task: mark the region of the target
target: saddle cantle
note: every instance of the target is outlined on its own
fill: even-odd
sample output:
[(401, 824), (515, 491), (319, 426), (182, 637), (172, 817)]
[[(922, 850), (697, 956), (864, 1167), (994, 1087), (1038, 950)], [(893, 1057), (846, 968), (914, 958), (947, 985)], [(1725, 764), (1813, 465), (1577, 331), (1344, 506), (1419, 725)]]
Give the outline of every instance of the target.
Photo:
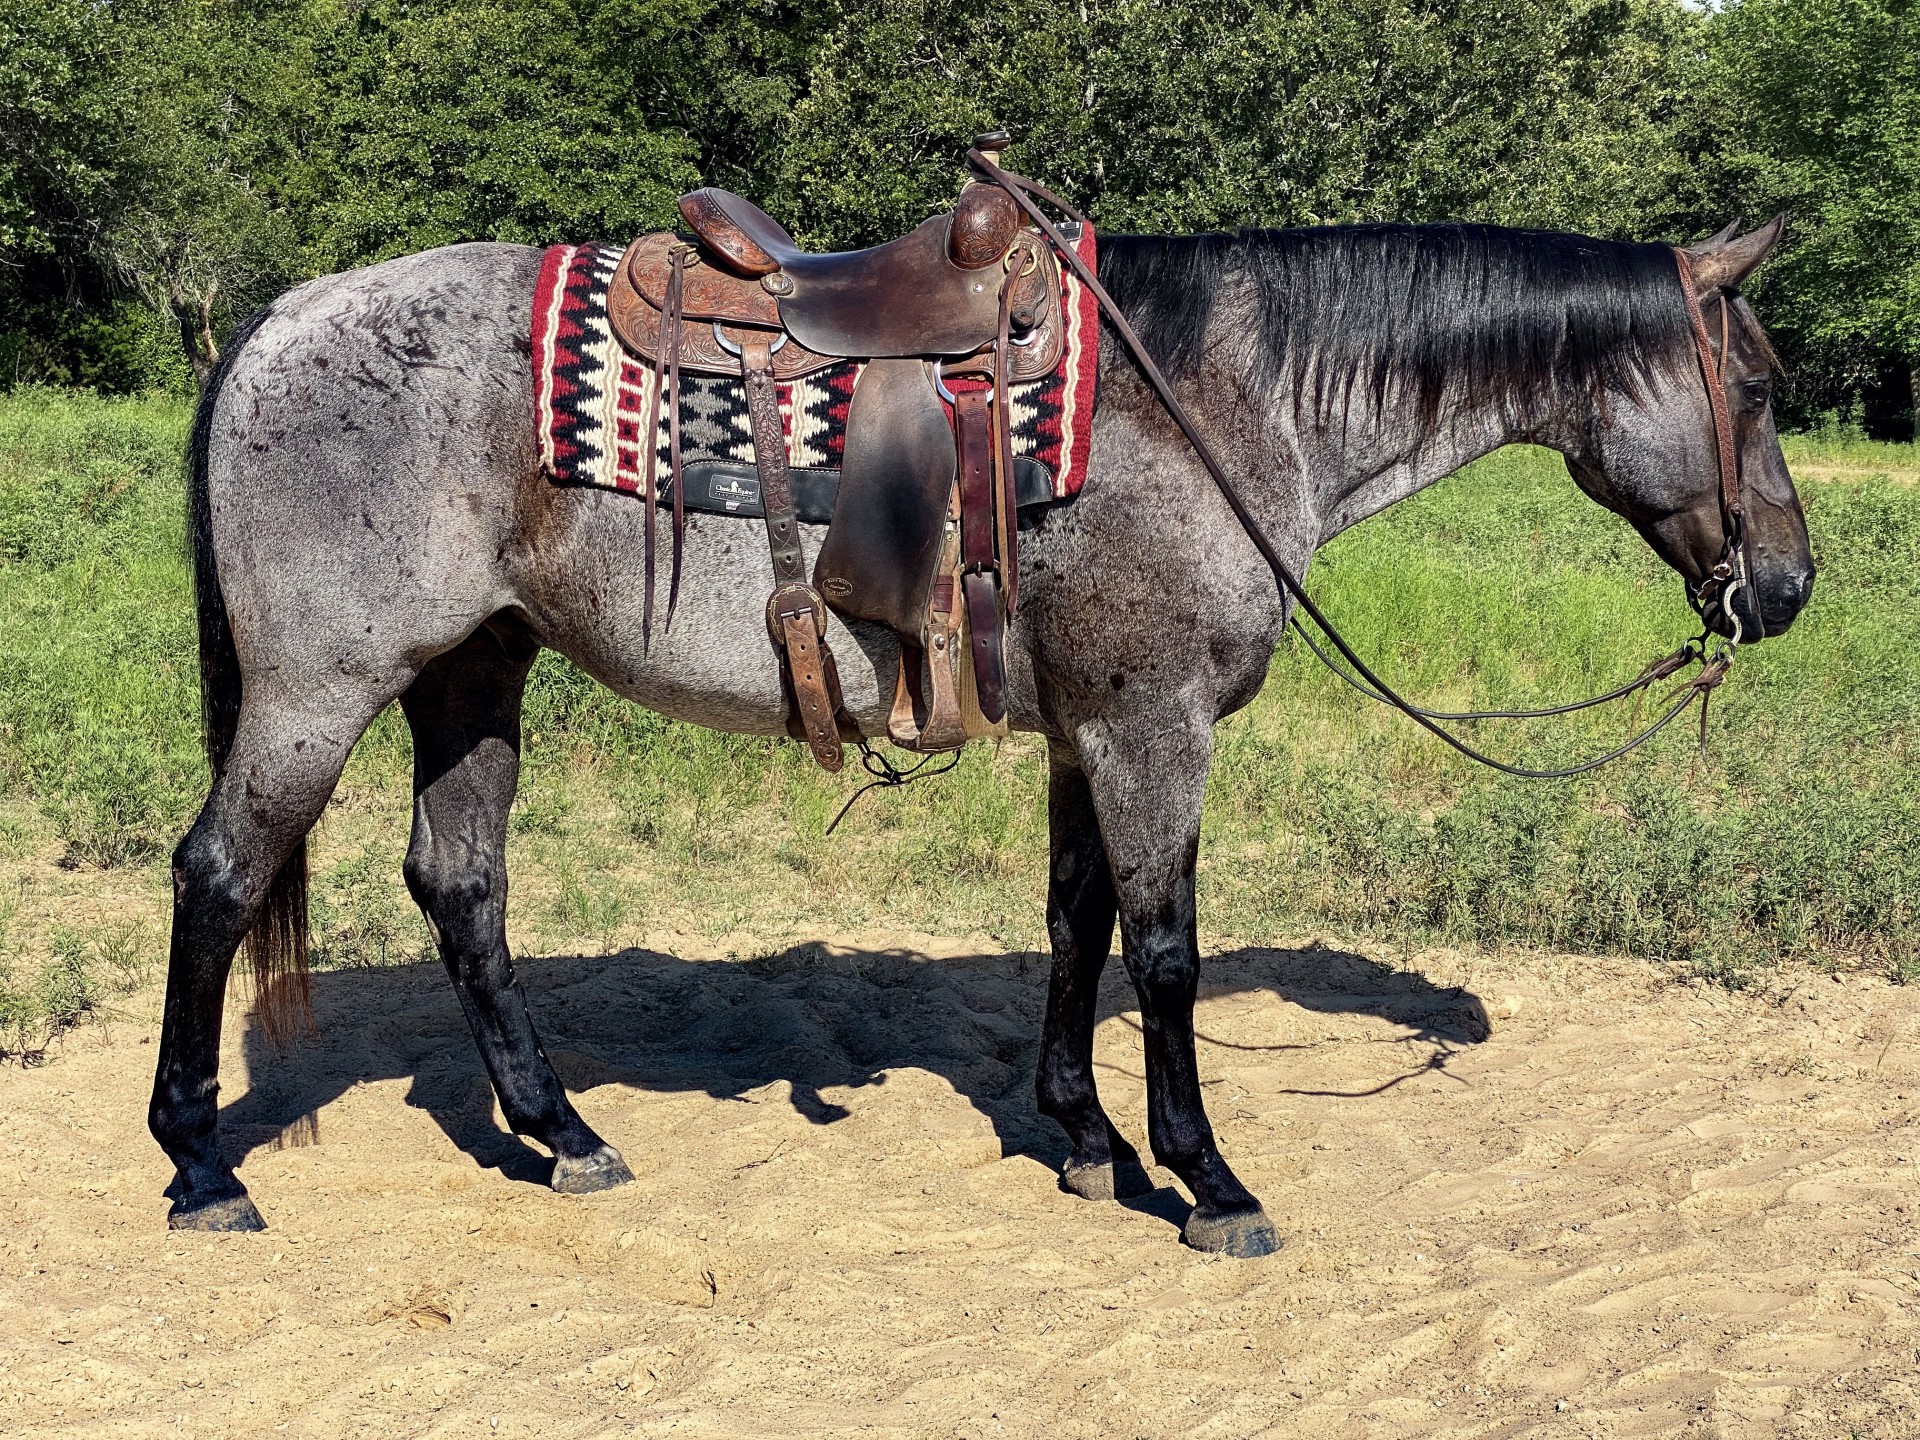
[[(664, 232), (635, 239), (619, 262), (608, 298), (608, 319), (620, 344), (655, 371), (653, 435), (665, 395), (677, 577), (683, 488), (677, 430), (680, 374), (740, 376), (746, 384), (764, 517), (777, 578), (767, 621), (791, 696), (789, 727), (830, 771), (841, 767), (841, 736), (860, 734), (844, 712), (825, 632), (825, 607), (893, 628), (902, 646), (889, 736), (920, 751), (958, 748), (971, 734), (1004, 732), (1006, 709), (1001, 639), (1017, 598), (1016, 475), (1009, 436), (1008, 385), (1052, 373), (1066, 340), (1060, 271), (1045, 238), (1025, 225), (1014, 199), (995, 185), (965, 185), (954, 207), (885, 245), (844, 253), (809, 254), (756, 205), (720, 189), (701, 189), (680, 199), (690, 238)], [(848, 410), (845, 452), (828, 532), (807, 579), (775, 385), (850, 360), (863, 362)], [(654, 446), (647, 446), (648, 503), (657, 500)], [(984, 137), (996, 151), (1005, 137)]]
[[(927, 219), (906, 235), (871, 249), (814, 255), (798, 249), (784, 229), (748, 201), (720, 189), (702, 189), (680, 199), (682, 218), (719, 264), (752, 281), (776, 301), (781, 326), (800, 344), (817, 353), (868, 358), (971, 354), (995, 339), (1001, 284), (988, 268), (1008, 252), (1020, 230), (1019, 213), (1010, 196), (998, 188), (975, 183), (966, 187), (954, 211)], [(1042, 286), (1034, 285), (1028, 302), (1044, 297)], [(1015, 323), (1029, 329), (1032, 315), (1022, 314)]]

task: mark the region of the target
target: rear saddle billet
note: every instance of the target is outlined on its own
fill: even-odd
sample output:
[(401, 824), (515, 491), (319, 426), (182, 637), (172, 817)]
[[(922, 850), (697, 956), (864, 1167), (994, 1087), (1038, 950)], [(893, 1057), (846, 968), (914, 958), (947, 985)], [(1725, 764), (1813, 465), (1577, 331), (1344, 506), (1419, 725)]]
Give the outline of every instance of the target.
[[(843, 708), (826, 632), (826, 609), (888, 626), (899, 636), (901, 656), (888, 732), (895, 744), (919, 751), (955, 750), (981, 728), (1003, 729), (1006, 711), (1002, 632), (1017, 603), (1016, 473), (1010, 435), (1009, 386), (1053, 371), (1066, 340), (1061, 279), (1050, 248), (1004, 189), (976, 182), (965, 185), (955, 206), (888, 244), (848, 253), (810, 254), (758, 206), (713, 187), (683, 196), (678, 206), (691, 238), (668, 232), (635, 239), (618, 266), (608, 300), (609, 321), (621, 345), (655, 370), (645, 480), (649, 514), (656, 500), (657, 437), (663, 402), (669, 430), (667, 486), (674, 512), (674, 594), (677, 589), (685, 494), (679, 440), (680, 374), (740, 376), (745, 386), (775, 583), (766, 618), (792, 700), (789, 727), (829, 772), (842, 767), (842, 740), (862, 738)], [(828, 533), (807, 576), (777, 385), (849, 360), (864, 361), (849, 404), (844, 457)], [(1006, 142), (997, 134), (975, 144), (995, 154)], [(652, 548), (649, 543), (647, 615), (651, 616)]]

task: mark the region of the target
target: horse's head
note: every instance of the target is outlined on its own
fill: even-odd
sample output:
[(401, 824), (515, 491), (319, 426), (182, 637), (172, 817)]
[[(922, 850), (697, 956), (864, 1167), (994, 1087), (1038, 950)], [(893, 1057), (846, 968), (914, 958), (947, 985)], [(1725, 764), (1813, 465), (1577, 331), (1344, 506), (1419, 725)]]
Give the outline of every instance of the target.
[[(1778, 442), (1770, 406), (1775, 357), (1761, 326), (1737, 287), (1763, 260), (1779, 238), (1783, 222), (1778, 218), (1748, 235), (1735, 237), (1733, 227), (1688, 249), (1675, 267), (1674, 304), (1687, 309), (1680, 277), (1689, 273), (1698, 315), (1687, 316), (1687, 337), (1656, 358), (1633, 393), (1610, 392), (1596, 408), (1568, 459), (1574, 479), (1588, 494), (1629, 520), (1659, 555), (1683, 577), (1708, 626), (1716, 633), (1752, 640), (1785, 632), (1810, 597), (1815, 573), (1805, 518)], [(1720, 388), (1731, 433), (1731, 476), (1723, 476), (1719, 429), (1708, 385)]]

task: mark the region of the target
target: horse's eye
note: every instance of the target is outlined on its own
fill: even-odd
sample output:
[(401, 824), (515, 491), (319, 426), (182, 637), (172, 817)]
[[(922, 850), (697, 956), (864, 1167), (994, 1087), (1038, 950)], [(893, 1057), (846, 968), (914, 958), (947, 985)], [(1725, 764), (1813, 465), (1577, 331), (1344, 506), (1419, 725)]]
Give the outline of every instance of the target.
[(1743, 408), (1750, 413), (1757, 413), (1765, 409), (1770, 402), (1771, 392), (1771, 384), (1769, 380), (1762, 378), (1745, 381), (1739, 389)]

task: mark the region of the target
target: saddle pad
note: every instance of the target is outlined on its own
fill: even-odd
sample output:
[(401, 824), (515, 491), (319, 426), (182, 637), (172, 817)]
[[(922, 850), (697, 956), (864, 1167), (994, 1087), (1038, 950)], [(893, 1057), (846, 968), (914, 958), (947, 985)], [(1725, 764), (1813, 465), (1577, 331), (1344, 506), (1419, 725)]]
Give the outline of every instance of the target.
[[(533, 296), (532, 334), (537, 436), (543, 468), (558, 483), (638, 492), (645, 484), (645, 431), (655, 383), (653, 368), (632, 359), (613, 335), (606, 313), (607, 295), (624, 247), (591, 243), (547, 248)], [(1071, 498), (1084, 484), (1091, 444), (1098, 352), (1098, 304), (1077, 280), (1065, 275), (1066, 329), (1060, 365), (1048, 376), (1011, 386), (1014, 451), (1045, 469), (1054, 499)], [(847, 410), (862, 363), (848, 360), (777, 387), (791, 467), (838, 468), (843, 458)], [(682, 464), (722, 460), (752, 466), (755, 456), (743, 380), (681, 375)], [(664, 407), (654, 440), (657, 490), (667, 489), (669, 429)], [(1076, 239), (1076, 249), (1091, 266), (1096, 255), (1094, 229), (1086, 225)], [(954, 379), (953, 388), (982, 383)]]

